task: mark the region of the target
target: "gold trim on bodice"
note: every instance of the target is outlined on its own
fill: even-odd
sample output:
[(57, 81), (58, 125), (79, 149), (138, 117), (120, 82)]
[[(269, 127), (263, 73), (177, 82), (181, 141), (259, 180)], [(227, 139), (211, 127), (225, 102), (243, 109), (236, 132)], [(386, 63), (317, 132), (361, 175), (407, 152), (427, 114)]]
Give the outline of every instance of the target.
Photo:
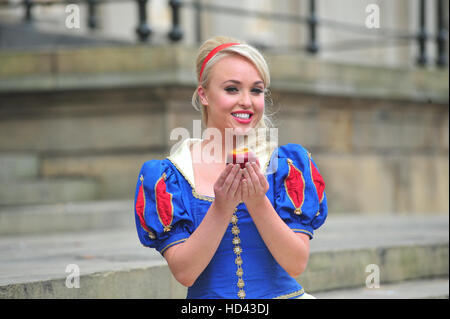
[(239, 236), (240, 231), (238, 225), (238, 218), (236, 214), (238, 208), (235, 208), (235, 211), (231, 218), (231, 224), (233, 225), (231, 231), (233, 235), (233, 239), (232, 242), (234, 246), (233, 251), (236, 256), (235, 260), (235, 264), (237, 265), (236, 275), (238, 279), (236, 284), (239, 289), (237, 295), (240, 299), (244, 299), (246, 295), (244, 289), (245, 283), (242, 277), (243, 273), (242, 264), (243, 262), (241, 257), (242, 249), (240, 245), (241, 244), (241, 240)]

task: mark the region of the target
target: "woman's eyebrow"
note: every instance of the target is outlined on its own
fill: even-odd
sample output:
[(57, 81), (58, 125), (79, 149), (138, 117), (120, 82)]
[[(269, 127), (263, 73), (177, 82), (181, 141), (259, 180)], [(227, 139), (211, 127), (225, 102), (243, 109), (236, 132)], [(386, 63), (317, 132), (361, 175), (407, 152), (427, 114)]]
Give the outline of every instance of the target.
[[(224, 81), (222, 84), (225, 84), (227, 82), (231, 82), (237, 84), (241, 84), (241, 82), (240, 81), (231, 79), (231, 80)], [(262, 81), (256, 81), (253, 83), (254, 85), (259, 84), (264, 84), (264, 82)]]

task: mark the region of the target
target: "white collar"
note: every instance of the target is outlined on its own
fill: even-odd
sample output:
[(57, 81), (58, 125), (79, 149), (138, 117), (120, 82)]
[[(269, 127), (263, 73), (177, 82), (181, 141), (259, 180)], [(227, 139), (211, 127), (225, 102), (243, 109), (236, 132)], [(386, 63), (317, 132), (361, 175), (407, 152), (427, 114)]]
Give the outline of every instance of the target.
[[(185, 138), (172, 153), (171, 155), (167, 157), (177, 168), (180, 172), (187, 180), (192, 186), (195, 190), (195, 181), (193, 168), (192, 161), (192, 157), (190, 149), (191, 144), (202, 141), (202, 139), (196, 138)], [(263, 170), (263, 174), (267, 173), (266, 170), (268, 165), (267, 165), (270, 160), (270, 154), (262, 154), (259, 158), (261, 166)]]
[(190, 148), (190, 144), (201, 141), (201, 139), (197, 138), (187, 138), (181, 142), (177, 148), (172, 153), (168, 158), (172, 162), (173, 162), (180, 171), (180, 172), (188, 181), (195, 189), (195, 183), (193, 167), (192, 162), (192, 158)]

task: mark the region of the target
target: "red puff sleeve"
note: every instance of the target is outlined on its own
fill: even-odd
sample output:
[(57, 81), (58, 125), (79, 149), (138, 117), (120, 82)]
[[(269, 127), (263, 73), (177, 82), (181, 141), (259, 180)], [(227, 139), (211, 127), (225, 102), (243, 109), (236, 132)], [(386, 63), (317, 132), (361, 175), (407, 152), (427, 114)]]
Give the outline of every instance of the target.
[(301, 146), (296, 144), (288, 144), (278, 148), (278, 166), (274, 176), (274, 207), (280, 216), (294, 232), (306, 233), (312, 238), (315, 230), (321, 226), (325, 221), (328, 213), (325, 189), (325, 183), (309, 152)]
[(162, 254), (171, 246), (184, 242), (194, 230), (194, 223), (190, 213), (185, 207), (181, 194), (182, 191), (178, 182), (177, 175), (173, 172), (171, 167), (159, 160), (152, 160), (144, 163), (140, 171), (136, 187), (134, 207), (136, 226), (139, 239), (144, 246), (155, 248)]

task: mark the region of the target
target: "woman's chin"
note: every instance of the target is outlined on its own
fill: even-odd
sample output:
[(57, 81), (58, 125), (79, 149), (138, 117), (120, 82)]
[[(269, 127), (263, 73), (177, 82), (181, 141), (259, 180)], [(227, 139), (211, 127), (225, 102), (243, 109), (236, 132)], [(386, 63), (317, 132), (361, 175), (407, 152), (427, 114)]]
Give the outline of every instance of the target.
[(255, 128), (251, 125), (247, 125), (244, 127), (242, 126), (238, 127), (234, 127), (233, 130), (233, 134), (236, 135), (247, 135)]
[(251, 134), (252, 130), (255, 130), (254, 124), (253, 122), (248, 124), (243, 125), (237, 124), (237, 125), (233, 123), (230, 126), (229, 124), (225, 130), (226, 134), (229, 135), (236, 136), (247, 135)]

